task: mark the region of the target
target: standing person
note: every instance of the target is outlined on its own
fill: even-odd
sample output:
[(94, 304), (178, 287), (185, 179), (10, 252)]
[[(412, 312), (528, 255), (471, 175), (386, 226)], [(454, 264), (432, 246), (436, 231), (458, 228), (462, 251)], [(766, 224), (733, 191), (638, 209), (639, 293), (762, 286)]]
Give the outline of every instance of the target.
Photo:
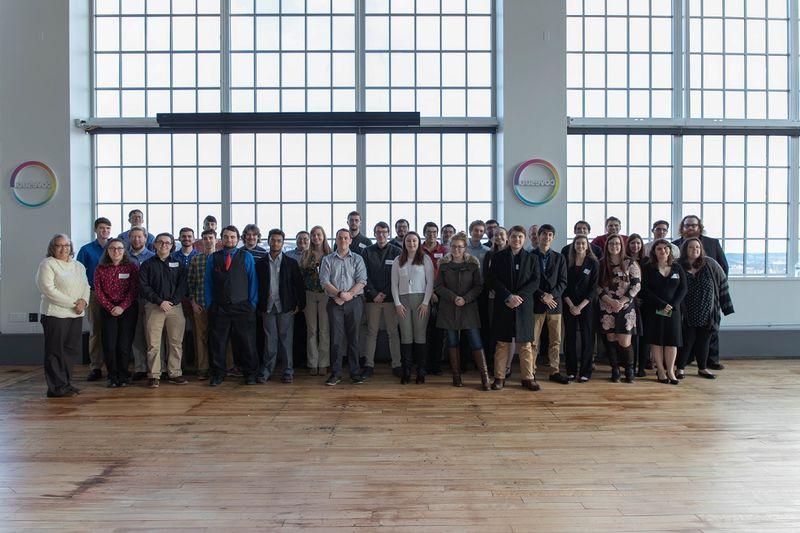
[[(598, 282), (599, 266), (586, 235), (575, 235), (567, 256), (567, 283), (564, 293), (564, 303), (568, 311), (564, 312), (565, 334), (565, 354), (568, 379), (574, 379), (576, 375), (580, 384), (589, 381), (592, 373), (592, 355), (594, 342), (593, 301)], [(580, 331), (580, 356), (577, 348), (578, 331)]]
[(410, 228), (409, 221), (401, 218), (396, 221), (394, 226), (395, 228), (395, 236), (390, 242), (398, 248), (402, 250), (404, 246), (404, 239)]
[(609, 216), (605, 222), (605, 234), (595, 237), (592, 241), (593, 244), (599, 247), (603, 250), (605, 250), (605, 241), (613, 235), (620, 235), (624, 247), (627, 243), (627, 237), (620, 234), (621, 228), (621, 220), (614, 216)]
[[(687, 215), (682, 220), (680, 226), (680, 233), (681, 237), (672, 243), (681, 248), (685, 240), (692, 237), (699, 238), (707, 257), (716, 261), (722, 268), (727, 277), (729, 273), (729, 265), (725, 254), (718, 239), (706, 236), (704, 227), (700, 218), (695, 215)], [(715, 370), (720, 370), (724, 369), (724, 365), (720, 361), (718, 331), (714, 331), (710, 341), (708, 361), (708, 368)]]
[(643, 312), (646, 340), (651, 348), (657, 371), (657, 377), (660, 382), (676, 385), (680, 383), (674, 373), (678, 348), (682, 347), (681, 314), (681, 304), (687, 292), (687, 282), (685, 272), (673, 256), (670, 244), (666, 239), (659, 239), (653, 243), (648, 262), (644, 265), (642, 278), (643, 292)]
[(204, 246), (203, 251), (194, 256), (190, 262), (187, 274), (188, 293), (192, 309), (195, 343), (195, 354), (198, 380), (205, 380), (209, 379), (208, 332), (208, 315), (205, 305), (205, 280), (207, 259), (214, 253), (217, 240), (215, 230), (207, 229), (201, 233), (201, 239)]
[[(428, 372), (437, 376), (442, 374), (441, 363), (444, 353), (443, 335), (440, 329), (436, 327), (438, 308), (438, 296), (434, 292), (430, 299), (429, 313), (430, 317), (427, 323), (427, 333), (428, 351), (427, 358)], [(439, 226), (433, 222), (427, 222), (423, 228), (424, 243), (419, 247), (431, 260), (434, 270), (434, 280), (438, 273), (438, 264), (448, 250), (437, 241)]]
[[(481, 335), (490, 370), (493, 370), (494, 355), (496, 340), (492, 329), (493, 323), (495, 291), (488, 286), (486, 279), (488, 271), (491, 267), (493, 255), (507, 246), (508, 242), (508, 236), (506, 228), (498, 226), (494, 231), (491, 240), (492, 246), (484, 257), (482, 268), (482, 275), (484, 279), (484, 288), (479, 303), (479, 307), (481, 323)], [(513, 353), (508, 359), (507, 368), (510, 368), (513, 357)]]
[(82, 320), (91, 294), (85, 268), (81, 263), (73, 259), (74, 251), (71, 241), (67, 235), (57, 234), (49, 240), (46, 256), (39, 264), (36, 275), (36, 286), (42, 294), (40, 308), (41, 322), (44, 332), (45, 345), (44, 350), (44, 373), (47, 386), (47, 398), (74, 396), (80, 392), (71, 385), (73, 359), (79, 358), (81, 350)]
[(262, 316), (262, 321), (267, 342), (266, 357), (260, 358), (260, 367), (255, 380), (259, 383), (265, 383), (274, 372), (279, 353), (282, 360), (283, 368), (282, 383), (293, 383), (293, 359), (294, 317), (305, 308), (305, 285), (297, 262), (282, 252), (285, 235), (281, 229), (271, 229), (268, 235), (269, 254), (256, 263), (256, 272), (259, 285), (258, 309)]
[[(126, 245), (130, 246), (130, 231), (136, 228), (144, 228), (144, 213), (139, 209), (134, 209), (129, 212), (128, 221), (130, 224), (130, 229), (119, 234), (118, 237), (124, 241)], [(154, 243), (155, 237), (150, 233), (145, 231), (146, 241), (145, 245), (150, 251), (154, 251)]]
[(687, 293), (682, 306), (683, 328), (683, 346), (679, 351), (676, 377), (683, 380), (685, 367), (692, 358), (696, 360), (698, 368), (698, 376), (709, 379), (715, 379), (715, 375), (707, 369), (707, 359), (711, 336), (714, 331), (718, 331), (721, 318), (720, 314), (731, 315), (734, 310), (728, 287), (727, 278), (721, 266), (714, 260), (705, 256), (701, 241), (696, 237), (691, 237), (684, 240), (680, 258), (681, 266), (685, 269), (687, 280)]
[(481, 220), (475, 220), (469, 224), (469, 240), (467, 244), (466, 252), (477, 260), (481, 269), (484, 257), (489, 252), (489, 248), (488, 248), (482, 244), (482, 240), (485, 234), (485, 223)]
[(205, 303), (208, 313), (209, 327), (209, 354), (212, 374), (209, 385), (215, 387), (221, 385), (227, 374), (227, 362), (226, 353), (228, 341), (232, 341), (235, 364), (243, 371), (246, 385), (255, 385), (258, 365), (255, 343), (256, 310), (258, 299), (258, 286), (253, 255), (235, 248), (241, 236), (237, 227), (230, 225), (222, 229), (223, 249), (213, 253), (206, 262), (205, 287)]
[(180, 228), (179, 237), (179, 241), (181, 245), (180, 249), (175, 250), (172, 255), (173, 259), (181, 263), (183, 268), (188, 268), (190, 262), (193, 257), (199, 253), (198, 251), (194, 249), (194, 230), (188, 227)]
[(449, 250), (450, 242), (453, 236), (455, 235), (456, 231), (455, 227), (451, 224), (444, 224), (441, 229), (441, 243), (445, 248)]
[[(646, 377), (646, 370), (648, 367), (653, 368), (650, 364), (650, 348), (646, 341), (645, 330), (643, 323), (641, 310), (642, 306), (641, 298), (643, 294), (640, 292), (634, 300), (637, 316), (637, 325), (636, 334), (632, 339), (632, 345), (634, 349), (634, 356), (636, 363), (636, 377)], [(645, 251), (645, 246), (642, 238), (638, 233), (633, 233), (629, 235), (626, 247), (626, 252), (627, 256), (636, 261), (641, 270), (649, 259)]]
[[(591, 226), (587, 221), (579, 220), (574, 224), (573, 231), (575, 237), (582, 235), (588, 237), (591, 230)], [(597, 260), (602, 256), (602, 249), (598, 246), (590, 243), (590, 249)], [(568, 244), (562, 248), (561, 253), (567, 258), (571, 244)]]
[(508, 247), (492, 255), (491, 264), (486, 272), (487, 284), (495, 292), (493, 328), (497, 340), (494, 367), (495, 378), (492, 386), (492, 390), (501, 390), (504, 386), (506, 375), (506, 368), (512, 341), (516, 341), (519, 351), (522, 385), (526, 389), (538, 391), (540, 387), (535, 378), (535, 357), (532, 347), (534, 335), (534, 293), (539, 286), (540, 271), (537, 258), (524, 249), (526, 231), (524, 227), (518, 225), (511, 228), (508, 234)]
[(495, 229), (499, 227), (498, 221), (494, 219), (489, 219), (485, 221), (485, 230), (488, 241), (485, 245), (488, 249), (492, 247), (492, 241), (494, 234)]
[(401, 341), (401, 384), (410, 384), (412, 354), (417, 367), (416, 384), (425, 384), (427, 342), (426, 335), (429, 313), (429, 307), (432, 297), (435, 279), (434, 267), (430, 257), (423, 253), (419, 235), (415, 232), (408, 232), (405, 237), (403, 249), (398, 259), (393, 262), (391, 274), (391, 291), (399, 324)]
[[(140, 290), (139, 296), (138, 309), (138, 317), (136, 323), (136, 327), (132, 349), (134, 361), (134, 368), (133, 381), (138, 381), (147, 377), (147, 357), (148, 345), (146, 340), (145, 327), (145, 302)], [(135, 227), (128, 231), (129, 241), (127, 248), (127, 253), (130, 260), (140, 266), (147, 260), (155, 256), (155, 253), (146, 247), (146, 231), (140, 227)]]
[[(351, 237), (350, 245), (350, 250), (355, 253), (361, 255), (366, 248), (372, 244), (371, 240), (362, 234), (360, 230), (362, 221), (360, 213), (357, 211), (353, 211), (348, 214), (347, 221), (348, 226)], [(338, 240), (334, 247), (334, 252), (337, 250)]]
[(242, 231), (241, 239), (243, 244), (243, 248), (253, 256), (256, 262), (267, 255), (267, 250), (259, 244), (261, 240), (261, 233), (259, 227), (255, 224), (247, 224)]
[(321, 264), (319, 275), (320, 282), (328, 297), (326, 310), (328, 314), (332, 339), (332, 362), (331, 373), (325, 384), (333, 387), (341, 381), (342, 357), (342, 349), (346, 348), (348, 358), (350, 375), (352, 384), (363, 384), (364, 380), (359, 367), (359, 332), (363, 311), (363, 302), (362, 293), (367, 281), (366, 269), (362, 257), (351, 250), (351, 237), (348, 229), (339, 229), (336, 234), (336, 243), (338, 250), (324, 257)]
[(619, 359), (626, 362), (626, 382), (634, 383), (634, 354), (632, 345), (632, 336), (636, 334), (636, 312), (634, 299), (641, 289), (641, 270), (636, 262), (626, 256), (622, 236), (613, 233), (606, 239), (603, 256), (600, 262), (599, 283), (598, 282), (600, 331), (608, 340), (608, 353), (611, 366), (611, 382), (620, 382)]
[(90, 372), (85, 380), (92, 382), (102, 378), (103, 355), (102, 351), (100, 305), (97, 299), (94, 288), (94, 273), (110, 237), (112, 225), (108, 218), (100, 217), (94, 221), (93, 229), (97, 238), (81, 247), (76, 258), (85, 268), (90, 290), (90, 297), (87, 312), (90, 326), (89, 341)]
[[(202, 231), (210, 230), (214, 231), (216, 236), (218, 234), (217, 229), (217, 219), (212, 215), (207, 215), (203, 221)], [(195, 249), (199, 252), (204, 251), (204, 246), (202, 238), (196, 240), (194, 244)], [(219, 238), (215, 243), (215, 251), (219, 251), (222, 247), (222, 243)]]
[(549, 224), (544, 224), (539, 227), (537, 234), (537, 246), (533, 253), (539, 262), (540, 277), (538, 286), (534, 293), (534, 328), (533, 353), (537, 354), (542, 329), (546, 324), (548, 335), (547, 351), (549, 363), (549, 380), (561, 384), (569, 384), (569, 379), (560, 373), (560, 356), (562, 311), (561, 298), (567, 284), (567, 270), (565, 257), (552, 249), (552, 245), (555, 235), (555, 228)]
[(139, 289), (138, 266), (129, 259), (125, 250), (124, 243), (121, 239), (110, 239), (95, 271), (96, 296), (101, 307), (100, 316), (104, 359), (108, 373), (108, 387), (113, 388), (127, 386), (129, 382), (128, 366), (131, 356), (132, 345), (139, 313), (137, 300)]
[(434, 288), (440, 299), (440, 307), (436, 325), (447, 332), (447, 341), (453, 386), (462, 387), (459, 343), (461, 331), (465, 333), (481, 376), (483, 390), (490, 390), (490, 385), (486, 361), (480, 334), (480, 319), (478, 307), (478, 298), (484, 288), (478, 259), (465, 252), (468, 246), (466, 234), (460, 233), (452, 237), (450, 251), (442, 260)]
[[(644, 245), (644, 255), (649, 257), (652, 245), (657, 239), (667, 239), (670, 225), (668, 221), (662, 220), (658, 220), (653, 223), (651, 230), (653, 237), (652, 241)], [(680, 256), (680, 249), (677, 245), (670, 243), (672, 248), (673, 255), (677, 260)]]
[(167, 369), (169, 382), (178, 385), (186, 384), (187, 380), (182, 375), (182, 345), (185, 328), (185, 318), (180, 304), (187, 291), (186, 270), (179, 261), (175, 261), (171, 256), (175, 246), (173, 236), (168, 233), (160, 233), (156, 238), (155, 242), (157, 249), (156, 256), (149, 259), (141, 265), (139, 278), (142, 297), (145, 301), (145, 332), (148, 348), (147, 356), (148, 376), (148, 387), (155, 388), (159, 387), (162, 370), (162, 336), (166, 330), (168, 346)]
[(299, 263), (303, 254), (310, 246), (310, 235), (308, 231), (302, 230), (295, 235), (295, 248), (289, 251), (284, 253)]
[(330, 347), (329, 320), (327, 314), (327, 302), (328, 298), (320, 281), (320, 269), (323, 258), (332, 253), (324, 229), (320, 226), (314, 226), (310, 232), (310, 248), (303, 253), (300, 263), (301, 274), (303, 278), (306, 292), (305, 320), (308, 332), (307, 351), (307, 363), (310, 375), (325, 375), (330, 364)]
[(539, 225), (533, 224), (528, 228), (529, 250), (532, 251), (536, 250), (538, 246)]
[(399, 376), (401, 363), (401, 351), (397, 316), (394, 309), (394, 301), (392, 293), (391, 274), (394, 263), (401, 253), (400, 249), (389, 243), (389, 224), (381, 221), (374, 226), (374, 234), (376, 243), (368, 247), (362, 254), (366, 268), (367, 280), (364, 290), (367, 331), (364, 341), (362, 357), (365, 361), (363, 370), (365, 379), (369, 377), (374, 373), (374, 367), (376, 344), (381, 318), (383, 316), (389, 341), (392, 371), (395, 375)]

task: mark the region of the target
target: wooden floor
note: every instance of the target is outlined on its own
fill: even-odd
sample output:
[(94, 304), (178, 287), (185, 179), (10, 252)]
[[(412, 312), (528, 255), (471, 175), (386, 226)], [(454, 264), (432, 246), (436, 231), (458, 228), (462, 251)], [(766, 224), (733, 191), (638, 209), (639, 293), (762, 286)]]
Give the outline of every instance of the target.
[(661, 385), (648, 376), (633, 385), (608, 383), (602, 367), (590, 383), (565, 386), (544, 382), (541, 393), (524, 392), (515, 381), (503, 392), (479, 392), (475, 373), (465, 375), (465, 389), (451, 388), (448, 377), (430, 378), (426, 386), (398, 385), (384, 366), (366, 385), (323, 386), (324, 379), (300, 372), (292, 386), (273, 382), (249, 388), (229, 380), (217, 390), (195, 381), (180, 387), (105, 389), (104, 384), (77, 382), (84, 392), (76, 399), (45, 399), (41, 370), (33, 367), (0, 367), (0, 529), (12, 531), (52, 529), (62, 531), (161, 529), (237, 531), (278, 529), (448, 531), (800, 531), (800, 360), (749, 360), (731, 362), (716, 381), (701, 380), (690, 372), (679, 386)]

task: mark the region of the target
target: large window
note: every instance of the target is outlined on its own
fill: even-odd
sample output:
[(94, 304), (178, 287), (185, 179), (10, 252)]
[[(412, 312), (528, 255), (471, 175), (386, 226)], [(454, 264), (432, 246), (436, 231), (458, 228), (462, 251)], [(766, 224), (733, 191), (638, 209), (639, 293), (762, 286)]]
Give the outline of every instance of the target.
[[(493, 0), (94, 0), (94, 115), (137, 132), (97, 135), (95, 142), (96, 211), (122, 228), (130, 208), (143, 208), (148, 227), (156, 231), (199, 225), (205, 215), (214, 214), (224, 223), (257, 223), (264, 233), (271, 227), (282, 227), (290, 241), (298, 230), (319, 224), (330, 234), (345, 224), (348, 211), (362, 209), (367, 235), (376, 221), (409, 218), (415, 226), (430, 220), (464, 229), (470, 219), (493, 217), (495, 209), (493, 149), (494, 139), (482, 118), (494, 116), (493, 49)], [(142, 134), (142, 119), (163, 112), (220, 112), (253, 112), (418, 111), (435, 122), (412, 130), (394, 129), (389, 133), (345, 133), (323, 129), (312, 133)], [(458, 119), (458, 125), (435, 126), (441, 117)]]
[(599, 234), (606, 216), (622, 217), (624, 231), (646, 233), (655, 219), (671, 220), (673, 237), (683, 216), (690, 214), (701, 216), (708, 235), (721, 239), (734, 276), (757, 277), (796, 275), (798, 264), (798, 209), (797, 190), (800, 185), (796, 140), (779, 128), (798, 125), (798, 87), (791, 87), (792, 71), (798, 70), (798, 59), (789, 17), (797, 12), (798, 0), (646, 0), (639, 2), (620, 0), (571, 0), (567, 2), (567, 81), (568, 112), (582, 134), (569, 136), (567, 181), (569, 222), (585, 217)]

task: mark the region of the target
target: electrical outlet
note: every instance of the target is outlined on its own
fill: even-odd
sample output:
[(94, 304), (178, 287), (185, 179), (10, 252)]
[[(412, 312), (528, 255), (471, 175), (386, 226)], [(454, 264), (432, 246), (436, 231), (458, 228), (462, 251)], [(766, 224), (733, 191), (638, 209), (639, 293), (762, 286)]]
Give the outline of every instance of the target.
[(28, 322), (28, 317), (29, 319), (28, 313), (9, 313), (8, 318), (9, 316), (9, 322)]
[(33, 323), (34, 323), (38, 322), (39, 318), (39, 317), (38, 313), (28, 313), (28, 322)]

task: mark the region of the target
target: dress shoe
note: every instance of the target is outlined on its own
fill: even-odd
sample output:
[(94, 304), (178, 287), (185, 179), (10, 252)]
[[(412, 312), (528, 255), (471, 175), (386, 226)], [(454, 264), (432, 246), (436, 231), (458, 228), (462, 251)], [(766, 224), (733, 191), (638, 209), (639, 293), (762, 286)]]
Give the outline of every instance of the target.
[(245, 385), (251, 386), (252, 385), (256, 385), (256, 380), (255, 376), (251, 375), (250, 375), (245, 378)]
[(103, 377), (102, 372), (100, 369), (94, 369), (92, 370), (91, 370), (86, 379), (86, 381), (91, 382), (100, 380)]
[(676, 378), (679, 380), (681, 380), (685, 378), (685, 371), (680, 369), (676, 371)]
[(494, 390), (502, 390), (504, 387), (504, 379), (496, 378), (495, 379), (493, 383), (492, 382), (491, 389)]
[(549, 380), (560, 384), (565, 384), (563, 385), (569, 384), (569, 381), (567, 377), (559, 373), (555, 373), (549, 376)]
[(726, 367), (720, 362), (717, 362), (709, 360), (707, 364), (707, 368), (714, 370), (722, 370)]
[(212, 376), (209, 383), (209, 386), (214, 387), (220, 386), (223, 383), (224, 379), (222, 376)]
[(240, 368), (239, 368), (235, 366), (234, 367), (227, 371), (230, 376), (237, 377), (244, 377), (243, 373)]
[(539, 391), (540, 389), (540, 385), (536, 382), (535, 378), (534, 380), (522, 380), (521, 383), (523, 388), (533, 391)]
[(362, 370), (361, 374), (364, 379), (366, 379), (372, 377), (374, 373), (374, 368), (369, 366), (365, 366)]
[(77, 395), (76, 393), (72, 391), (67, 389), (67, 390), (58, 393), (48, 390), (46, 394), (46, 397), (51, 398), (55, 398), (72, 397)]
[(698, 371), (698, 376), (702, 378), (709, 379), (716, 379), (716, 375), (712, 374), (714, 373)]

